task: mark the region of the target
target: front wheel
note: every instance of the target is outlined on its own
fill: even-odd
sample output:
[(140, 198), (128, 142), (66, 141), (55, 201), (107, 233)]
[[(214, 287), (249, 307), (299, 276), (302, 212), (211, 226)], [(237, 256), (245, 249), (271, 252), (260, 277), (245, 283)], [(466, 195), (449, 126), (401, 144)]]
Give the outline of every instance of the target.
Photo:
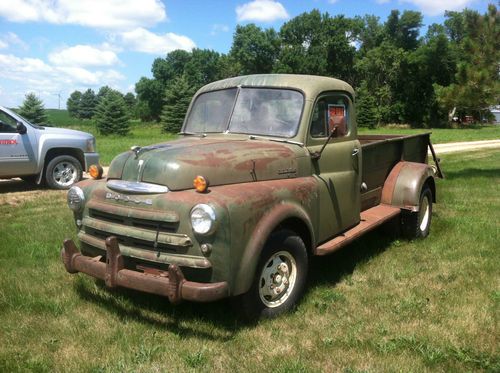
[(46, 168), (45, 177), (46, 182), (49, 187), (55, 189), (68, 189), (75, 183), (81, 180), (82, 176), (82, 167), (79, 161), (74, 157), (67, 155), (59, 156), (52, 159), (48, 164)]
[(419, 202), (419, 208), (418, 212), (403, 212), (401, 217), (402, 229), (405, 236), (410, 239), (424, 238), (429, 235), (432, 216), (432, 201), (433, 201), (431, 189), (426, 184), (422, 189)]
[(282, 230), (273, 234), (269, 239), (262, 252), (251, 289), (241, 297), (241, 302), (237, 303), (244, 318), (248, 320), (256, 320), (260, 318), (270, 318), (291, 310), (297, 303), (301, 297), (305, 287), (308, 269), (308, 258), (306, 248), (302, 239), (293, 232), (288, 230)]

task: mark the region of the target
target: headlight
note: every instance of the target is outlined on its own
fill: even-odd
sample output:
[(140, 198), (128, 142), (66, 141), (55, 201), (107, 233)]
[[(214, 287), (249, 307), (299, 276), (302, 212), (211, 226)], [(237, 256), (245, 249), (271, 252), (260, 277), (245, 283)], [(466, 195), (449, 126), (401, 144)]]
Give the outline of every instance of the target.
[(96, 142), (95, 137), (93, 137), (91, 138), (86, 140), (86, 152), (91, 153), (95, 152), (96, 146)]
[(197, 204), (191, 211), (191, 222), (194, 232), (198, 234), (205, 235), (213, 233), (216, 227), (216, 215), (214, 210), (211, 206), (204, 204)]
[(68, 206), (72, 211), (76, 212), (80, 212), (83, 208), (83, 206), (85, 199), (82, 189), (77, 186), (74, 186), (69, 189), (67, 196), (67, 200)]

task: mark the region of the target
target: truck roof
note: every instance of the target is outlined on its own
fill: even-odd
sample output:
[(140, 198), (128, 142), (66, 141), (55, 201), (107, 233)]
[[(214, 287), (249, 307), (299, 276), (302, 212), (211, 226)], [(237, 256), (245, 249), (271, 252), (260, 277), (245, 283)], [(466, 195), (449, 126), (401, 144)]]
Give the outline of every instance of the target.
[(230, 78), (210, 83), (199, 89), (196, 95), (209, 91), (232, 88), (239, 86), (257, 87), (288, 88), (300, 90), (304, 92), (307, 99), (313, 99), (319, 94), (326, 91), (346, 91), (354, 98), (354, 89), (347, 83), (338, 79), (327, 77), (308, 75), (286, 74), (255, 74)]

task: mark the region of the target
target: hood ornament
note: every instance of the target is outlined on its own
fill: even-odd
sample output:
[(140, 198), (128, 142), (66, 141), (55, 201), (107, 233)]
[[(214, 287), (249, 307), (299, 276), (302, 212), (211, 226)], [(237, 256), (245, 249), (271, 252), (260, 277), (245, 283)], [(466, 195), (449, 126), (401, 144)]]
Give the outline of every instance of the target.
[(139, 155), (141, 148), (140, 146), (132, 146), (130, 149), (131, 151), (135, 153), (135, 159), (137, 159)]
[(131, 151), (135, 153), (135, 159), (137, 159), (141, 153), (148, 151), (154, 150), (157, 149), (168, 148), (172, 145), (166, 144), (159, 144), (157, 145), (153, 145), (144, 147), (136, 146), (132, 146), (130, 149)]

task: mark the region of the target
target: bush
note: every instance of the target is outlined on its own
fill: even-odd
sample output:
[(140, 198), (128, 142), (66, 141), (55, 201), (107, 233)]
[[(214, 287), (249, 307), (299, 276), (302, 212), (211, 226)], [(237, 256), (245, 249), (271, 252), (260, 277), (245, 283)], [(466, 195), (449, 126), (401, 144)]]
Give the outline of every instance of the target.
[(25, 99), (22, 105), (19, 109), (19, 114), (21, 115), (31, 122), (35, 124), (41, 124), (47, 121), (47, 117), (43, 103), (34, 93), (30, 93), (25, 96)]
[(98, 131), (104, 135), (114, 134), (123, 136), (128, 133), (130, 124), (128, 112), (122, 95), (114, 91), (110, 91), (102, 99), (96, 110), (95, 118)]
[(164, 131), (172, 133), (176, 133), (179, 132), (182, 126), (193, 92), (184, 76), (179, 77), (181, 78), (176, 78), (166, 90), (165, 94), (164, 105), (162, 110), (161, 119), (162, 126)]

